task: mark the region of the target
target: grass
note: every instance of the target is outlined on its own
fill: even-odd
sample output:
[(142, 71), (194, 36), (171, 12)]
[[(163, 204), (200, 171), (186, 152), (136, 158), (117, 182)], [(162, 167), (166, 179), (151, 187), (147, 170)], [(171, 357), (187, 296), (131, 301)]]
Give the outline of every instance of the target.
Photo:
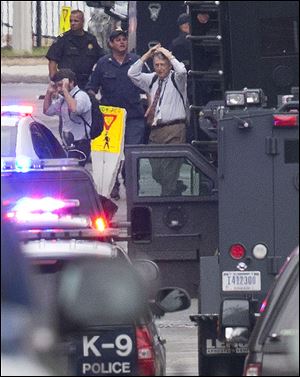
[(27, 52), (23, 52), (17, 51), (19, 52), (14, 51), (12, 48), (8, 47), (5, 48), (1, 48), (1, 58), (4, 57), (10, 58), (17, 57), (29, 58), (32, 57), (45, 57), (46, 54), (49, 48), (50, 47), (35, 47), (33, 48), (31, 53)]

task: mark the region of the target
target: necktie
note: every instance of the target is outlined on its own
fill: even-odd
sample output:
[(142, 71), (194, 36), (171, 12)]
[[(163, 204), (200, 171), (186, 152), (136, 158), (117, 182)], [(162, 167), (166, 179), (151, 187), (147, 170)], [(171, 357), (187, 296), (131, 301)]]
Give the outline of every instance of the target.
[(158, 86), (158, 87), (155, 93), (152, 104), (151, 105), (148, 109), (146, 113), (147, 121), (147, 125), (148, 123), (151, 127), (152, 126), (154, 119), (155, 111), (160, 97), (162, 86), (163, 80), (159, 79)]

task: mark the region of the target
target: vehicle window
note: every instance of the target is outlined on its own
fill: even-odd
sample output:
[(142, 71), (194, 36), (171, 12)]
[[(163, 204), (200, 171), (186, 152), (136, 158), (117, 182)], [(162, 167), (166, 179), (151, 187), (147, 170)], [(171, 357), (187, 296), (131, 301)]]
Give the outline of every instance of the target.
[(295, 335), (295, 329), (299, 329), (299, 281), (292, 289), (288, 295), (287, 300), (285, 300), (274, 320), (269, 333), (275, 333), (281, 336), (288, 336)]
[(214, 184), (212, 180), (192, 164), (188, 159), (180, 157), (170, 157), (166, 158), (145, 158), (139, 159), (138, 168), (139, 181), (138, 195), (141, 197), (145, 197), (149, 196), (153, 197), (168, 196), (185, 196), (189, 197), (193, 196), (197, 197), (211, 195), (213, 194)]
[(46, 127), (39, 123), (35, 122), (30, 125), (30, 130), (34, 149), (38, 157), (42, 159), (53, 158), (65, 158), (66, 154), (61, 146), (50, 130)]
[(264, 18), (260, 20), (261, 51), (261, 56), (265, 57), (276, 56), (281, 56), (292, 55), (297, 53), (297, 49), (298, 24), (296, 20), (292, 18), (286, 17), (281, 17), (279, 18)]
[(17, 127), (11, 127), (1, 126), (1, 156), (4, 157), (15, 157), (16, 155), (16, 147), (17, 131)]

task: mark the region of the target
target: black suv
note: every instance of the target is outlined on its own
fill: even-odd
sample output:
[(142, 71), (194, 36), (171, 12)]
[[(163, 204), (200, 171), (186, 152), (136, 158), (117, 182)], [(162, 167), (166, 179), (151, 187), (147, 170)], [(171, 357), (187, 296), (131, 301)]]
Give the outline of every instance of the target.
[(267, 296), (263, 302), (260, 311), (260, 315), (252, 333), (249, 343), (249, 352), (246, 358), (244, 369), (244, 376), (262, 376), (266, 375), (279, 376), (299, 376), (299, 248), (297, 248), (289, 257), (281, 270)]

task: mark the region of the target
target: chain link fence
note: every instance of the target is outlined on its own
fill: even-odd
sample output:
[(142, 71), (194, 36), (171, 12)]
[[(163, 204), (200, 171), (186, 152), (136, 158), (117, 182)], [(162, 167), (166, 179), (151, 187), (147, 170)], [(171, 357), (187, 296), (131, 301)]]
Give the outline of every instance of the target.
[[(79, 9), (83, 11), (85, 15), (85, 28), (87, 30), (91, 17), (95, 19), (95, 15), (102, 15), (103, 10), (91, 8), (87, 6), (85, 1), (31, 1), (31, 25), (33, 40), (33, 47), (46, 47), (52, 44), (53, 39), (60, 33), (59, 28), (59, 20), (62, 6), (70, 6), (72, 10)], [(13, 5), (14, 1), (1, 1), (1, 48), (8, 48), (12, 47), (13, 21)], [(109, 23), (109, 17), (105, 19), (103, 15), (103, 21), (102, 30), (104, 29), (105, 23)], [(100, 44), (104, 44), (99, 35), (100, 40)]]

